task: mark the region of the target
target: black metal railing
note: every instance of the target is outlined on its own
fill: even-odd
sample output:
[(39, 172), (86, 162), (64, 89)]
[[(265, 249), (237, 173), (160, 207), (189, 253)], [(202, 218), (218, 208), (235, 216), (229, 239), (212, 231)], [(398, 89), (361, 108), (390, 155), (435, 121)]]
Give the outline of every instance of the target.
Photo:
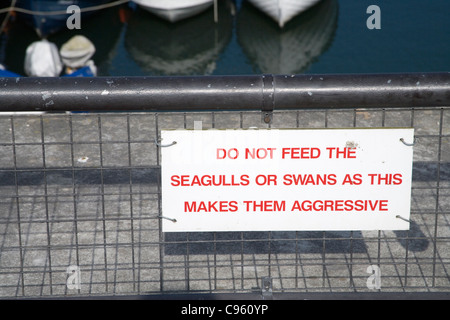
[(130, 111), (136, 110), (169, 111), (234, 110), (260, 110), (267, 111), (306, 108), (362, 108), (448, 106), (449, 102), (450, 73), (415, 73), (411, 74), (382, 74), (368, 75), (364, 74), (320, 75), (264, 75), (234, 76), (162, 77), (76, 78), (0, 78), (0, 111)]

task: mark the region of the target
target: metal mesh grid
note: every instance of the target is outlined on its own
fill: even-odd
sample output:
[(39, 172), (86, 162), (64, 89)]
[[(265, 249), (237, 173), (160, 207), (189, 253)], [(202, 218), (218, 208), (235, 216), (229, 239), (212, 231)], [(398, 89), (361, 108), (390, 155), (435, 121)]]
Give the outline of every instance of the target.
[[(91, 113), (15, 115), (2, 115), (0, 121), (0, 297), (32, 297), (166, 294), (177, 293), (239, 293), (262, 292), (262, 278), (271, 278), (273, 293), (336, 292), (369, 292), (367, 267), (378, 265), (381, 273), (381, 292), (450, 292), (450, 108), (445, 108), (409, 109), (276, 111), (270, 124), (262, 123), (260, 112), (144, 113)], [(194, 128), (194, 121), (201, 121), (202, 127), (222, 129), (258, 127), (287, 128), (404, 127), (414, 127), (417, 140), (414, 149), (411, 226), (410, 231), (293, 232), (162, 233), (159, 215), (161, 196), (159, 149), (155, 143), (161, 129)], [(68, 286), (69, 281), (75, 275), (80, 287)]]

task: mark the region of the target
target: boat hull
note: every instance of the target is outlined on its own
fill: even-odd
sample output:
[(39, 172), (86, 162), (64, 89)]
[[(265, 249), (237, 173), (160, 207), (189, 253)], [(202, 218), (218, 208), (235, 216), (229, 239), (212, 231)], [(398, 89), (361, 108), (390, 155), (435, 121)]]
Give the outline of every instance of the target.
[(200, 0), (178, 1), (169, 1), (147, 0), (134, 0), (134, 2), (144, 9), (166, 20), (171, 22), (175, 22), (191, 17), (200, 13), (212, 6), (214, 0)]
[(307, 10), (322, 0), (249, 0), (252, 4), (262, 11), (268, 15), (278, 23), (281, 28), (294, 17), (299, 14)]
[[(66, 11), (70, 5), (76, 5), (81, 9), (93, 6), (104, 4), (112, 0), (59, 0), (55, 1), (49, 0), (17, 0), (16, 6), (20, 8), (37, 12), (43, 12)], [(48, 14), (50, 15), (33, 15), (20, 13), (20, 18), (33, 27), (34, 27), (38, 35), (42, 38), (44, 38), (61, 30), (67, 27), (67, 20), (71, 15), (71, 13), (58, 15)], [(80, 14), (82, 18), (84, 18), (95, 12), (95, 10)]]

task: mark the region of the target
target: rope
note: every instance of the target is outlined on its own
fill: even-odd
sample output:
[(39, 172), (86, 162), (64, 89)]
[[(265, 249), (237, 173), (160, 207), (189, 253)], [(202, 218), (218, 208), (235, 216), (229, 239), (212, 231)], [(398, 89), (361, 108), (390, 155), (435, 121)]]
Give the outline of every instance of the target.
[[(11, 5), (13, 6), (7, 7), (9, 8), (0, 9), (0, 14), (13, 11), (20, 13), (28, 14), (33, 15), (59, 15), (68, 14), (68, 12), (64, 10), (56, 11), (36, 11), (25, 9)], [(116, 1), (100, 5), (82, 8), (80, 10), (81, 13), (86, 12), (100, 10), (119, 5), (129, 2), (131, 0), (118, 0)]]
[[(5, 27), (6, 27), (6, 23), (7, 24), (11, 14), (11, 11), (9, 10), (8, 9), (7, 14), (0, 27), (0, 35), (2, 34)], [(11, 3), (11, 7), (14, 7), (17, 0), (13, 0)]]

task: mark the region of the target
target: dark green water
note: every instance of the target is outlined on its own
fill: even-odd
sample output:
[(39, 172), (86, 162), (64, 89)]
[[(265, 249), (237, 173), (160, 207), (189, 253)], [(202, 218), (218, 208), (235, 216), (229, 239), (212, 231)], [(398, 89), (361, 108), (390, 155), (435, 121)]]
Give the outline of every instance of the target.
[[(48, 38), (59, 46), (76, 34), (83, 34), (92, 40), (97, 48), (94, 59), (101, 76), (186, 75), (213, 75), (274, 73), (279, 74), (308, 73), (373, 73), (396, 72), (431, 72), (450, 71), (450, 0), (323, 0), (320, 4), (295, 18), (281, 30), (271, 19), (257, 10), (245, 0), (230, 1), (221, 0), (219, 23), (213, 22), (213, 9), (190, 19), (174, 24), (168, 23), (139, 8), (125, 6), (104, 10), (87, 20), (83, 20), (81, 30), (65, 30)], [(26, 47), (33, 41), (38, 40), (33, 30), (16, 21), (9, 27), (7, 43), (3, 43), (3, 63), (12, 71), (22, 74)], [(372, 4), (379, 6), (381, 13), (381, 29), (368, 29), (366, 22), (370, 15), (365, 11)]]

